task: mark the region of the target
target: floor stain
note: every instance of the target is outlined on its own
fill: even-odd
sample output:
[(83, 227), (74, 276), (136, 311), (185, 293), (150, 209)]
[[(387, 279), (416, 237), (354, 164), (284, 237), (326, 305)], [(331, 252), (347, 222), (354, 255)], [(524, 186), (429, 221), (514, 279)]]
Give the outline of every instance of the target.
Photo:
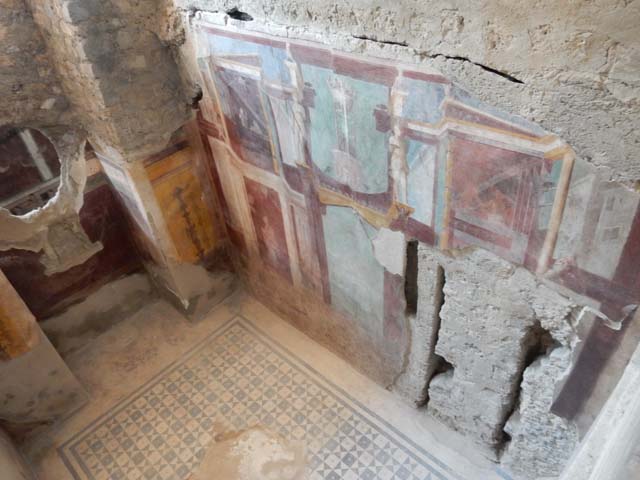
[(242, 431), (214, 434), (214, 440), (206, 452), (200, 465), (188, 480), (307, 480), (306, 458), (305, 449), (301, 444), (295, 444), (261, 426), (255, 426)]

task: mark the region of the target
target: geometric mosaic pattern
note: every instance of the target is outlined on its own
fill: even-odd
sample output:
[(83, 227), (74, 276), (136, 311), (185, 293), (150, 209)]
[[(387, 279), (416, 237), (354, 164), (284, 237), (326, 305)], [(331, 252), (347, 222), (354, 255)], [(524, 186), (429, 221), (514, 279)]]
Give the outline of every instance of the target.
[(217, 431), (241, 430), (256, 425), (264, 425), (288, 439), (306, 446), (310, 480), (401, 479), (413, 480), (462, 479), (447, 466), (407, 438), (242, 318), (236, 317), (211, 335), (181, 359), (170, 366), (111, 410), (75, 435), (59, 448), (59, 454), (76, 480), (139, 479), (184, 480), (199, 463), (211, 441), (215, 424)]

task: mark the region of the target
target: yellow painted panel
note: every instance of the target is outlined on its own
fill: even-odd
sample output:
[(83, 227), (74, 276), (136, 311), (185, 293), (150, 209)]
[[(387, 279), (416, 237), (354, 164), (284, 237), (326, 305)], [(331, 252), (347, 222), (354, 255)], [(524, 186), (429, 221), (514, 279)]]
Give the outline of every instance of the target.
[(214, 226), (214, 213), (210, 211), (203, 197), (203, 191), (191, 160), (193, 153), (192, 149), (187, 147), (151, 164), (146, 167), (158, 203), (163, 213), (166, 224), (179, 256), (181, 260), (193, 263), (205, 259), (207, 255), (213, 251), (217, 245), (218, 239)]

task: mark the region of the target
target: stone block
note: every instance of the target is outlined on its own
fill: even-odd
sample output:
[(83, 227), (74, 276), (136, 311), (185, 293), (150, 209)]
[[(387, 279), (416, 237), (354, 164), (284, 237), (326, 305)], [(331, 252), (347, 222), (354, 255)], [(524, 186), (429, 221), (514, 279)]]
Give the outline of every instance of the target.
[(502, 466), (519, 478), (532, 480), (542, 477), (554, 477), (560, 474), (578, 442), (578, 434), (576, 426), (567, 420), (557, 416), (550, 412), (556, 384), (560, 381), (571, 365), (571, 349), (566, 347), (558, 347), (545, 356), (537, 360), (524, 371), (518, 408), (510, 418), (505, 427), (511, 439), (502, 458)]
[[(441, 321), (435, 353), (451, 364), (453, 369), (434, 377), (430, 384), (428, 411), (454, 428), (499, 452), (508, 438), (503, 431), (506, 421), (516, 406), (521, 376), (530, 359), (548, 347), (548, 343), (567, 344), (573, 333), (567, 317), (571, 310), (570, 302), (541, 285), (531, 273), (516, 267), (488, 252), (477, 250), (465, 255), (443, 261), (446, 279), (444, 289), (445, 299), (440, 314)], [(548, 388), (553, 388), (555, 382), (551, 379)]]

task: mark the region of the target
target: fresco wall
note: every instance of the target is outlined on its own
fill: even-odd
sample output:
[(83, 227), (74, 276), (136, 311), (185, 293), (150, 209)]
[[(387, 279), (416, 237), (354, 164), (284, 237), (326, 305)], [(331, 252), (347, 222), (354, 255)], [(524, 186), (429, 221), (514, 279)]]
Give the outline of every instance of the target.
[(220, 245), (223, 233), (222, 229), (216, 227), (215, 219), (207, 205), (194, 161), (194, 149), (186, 139), (182, 139), (160, 153), (145, 160), (144, 165), (156, 199), (161, 210), (170, 236), (176, 248), (179, 259), (186, 262), (207, 264), (210, 257)]
[[(477, 100), (438, 73), (399, 64), (344, 54), (317, 44), (236, 31), (230, 28), (199, 24), (199, 63), (205, 89), (200, 118), (201, 132), (213, 156), (229, 236), (242, 255), (245, 268), (273, 272), (273, 281), (308, 293), (357, 324), (384, 356), (385, 352), (399, 364), (397, 340), (405, 339), (403, 271), (388, 265), (403, 265), (404, 241), (417, 240), (445, 251), (479, 246), (529, 270), (616, 323), (634, 309), (640, 296), (640, 240), (639, 195), (622, 185), (608, 182), (596, 168), (576, 158), (573, 150), (558, 137), (521, 118), (500, 111)], [(373, 246), (390, 232), (400, 232), (386, 248), (377, 250)]]

